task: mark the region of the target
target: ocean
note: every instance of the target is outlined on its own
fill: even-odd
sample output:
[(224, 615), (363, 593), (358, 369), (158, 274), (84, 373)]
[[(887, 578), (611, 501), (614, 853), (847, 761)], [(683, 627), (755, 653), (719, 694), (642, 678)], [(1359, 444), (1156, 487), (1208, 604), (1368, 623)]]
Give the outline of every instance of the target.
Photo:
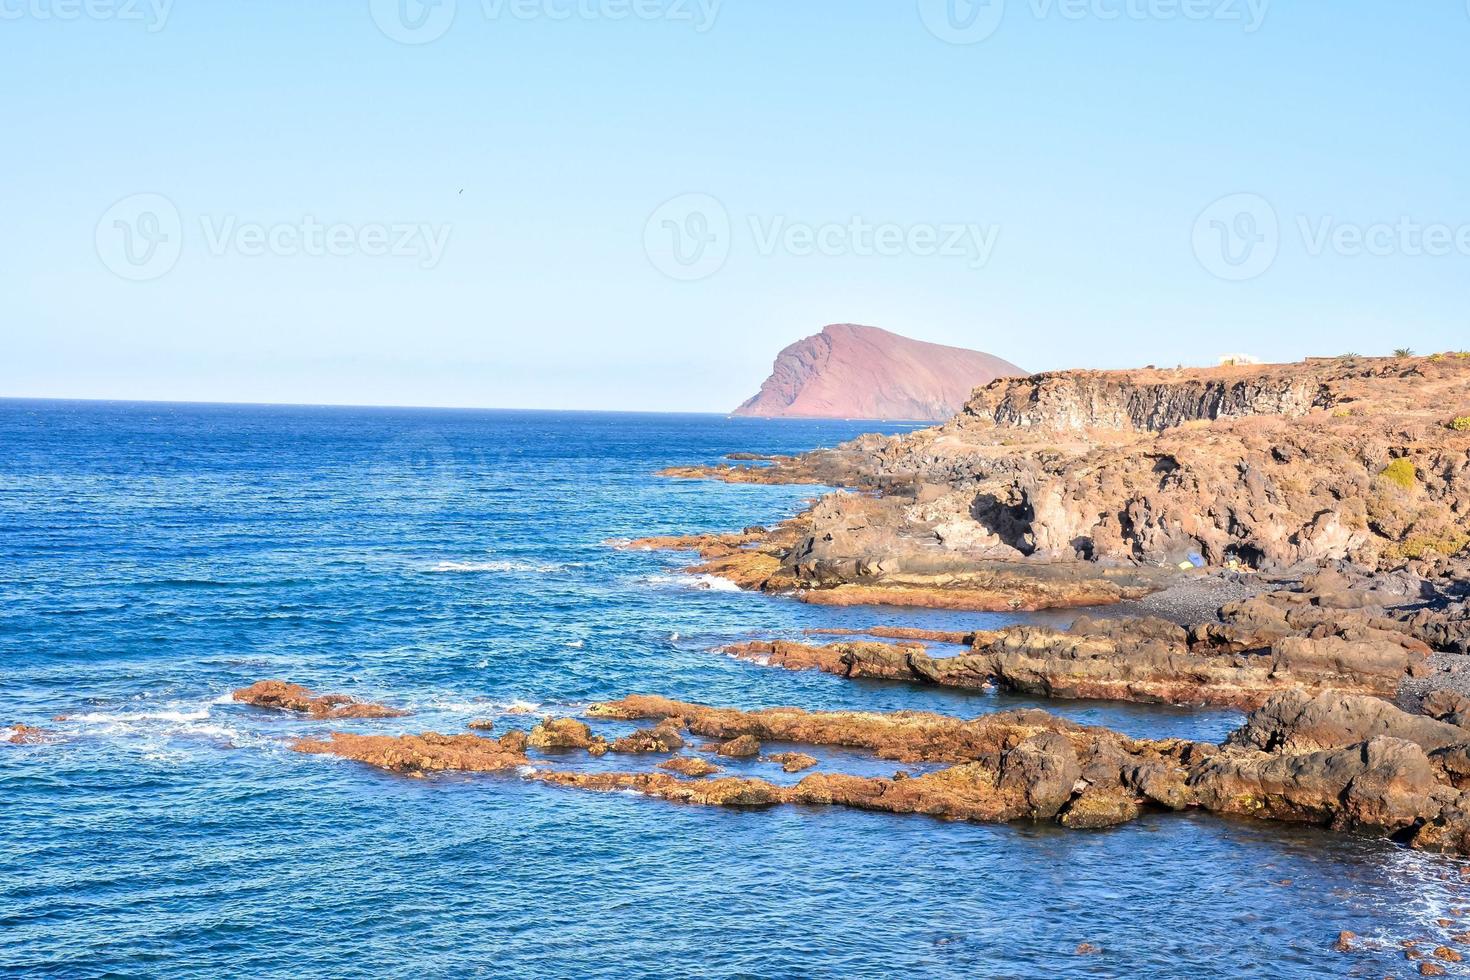
[[(1112, 830), (1081, 832), (1040, 825), (982, 826), (831, 808), (725, 810), (551, 787), (510, 775), (395, 776), (344, 760), (290, 752), (293, 737), (332, 730), (462, 732), (471, 719), (495, 719), (498, 732), (630, 693), (652, 693), (725, 706), (932, 710), (966, 716), (1026, 705), (1137, 735), (1219, 739), (1240, 721), (1236, 713), (1108, 703), (1056, 702), (792, 673), (736, 661), (710, 650), (732, 640), (883, 623), (970, 629), (1024, 620), (1027, 616), (825, 607), (740, 592), (678, 572), (688, 556), (619, 550), (622, 539), (769, 524), (795, 512), (819, 489), (672, 481), (652, 475), (660, 466), (717, 462), (726, 452), (799, 452), (880, 428), (871, 423), (760, 421), (717, 416), (9, 401), (0, 402), (0, 729), (23, 722), (54, 733), (44, 745), (0, 745), (0, 974), (8, 976), (488, 977), (1089, 976), (1374, 976), (1407, 971), (1400, 940), (1445, 941), (1470, 903), (1460, 860), (1415, 853), (1382, 840), (1285, 825), (1161, 813)], [(315, 722), (229, 703), (230, 690), (272, 677), (411, 709), (411, 718)], [(878, 775), (896, 768), (854, 752), (807, 749), (827, 768)], [(730, 761), (730, 772), (794, 780), (767, 763)], [(1340, 929), (1359, 933), (1360, 952), (1331, 950)]]

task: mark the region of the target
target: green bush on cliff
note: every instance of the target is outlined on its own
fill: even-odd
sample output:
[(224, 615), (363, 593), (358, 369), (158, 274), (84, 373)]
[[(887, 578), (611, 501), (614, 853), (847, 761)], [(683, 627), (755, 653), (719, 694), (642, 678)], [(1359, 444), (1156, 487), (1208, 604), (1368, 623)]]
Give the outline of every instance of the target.
[(1470, 431), (1470, 416), (1455, 417), (1449, 424), (1449, 428), (1461, 432)]
[(1394, 356), (1400, 358), (1414, 357), (1414, 351), (1410, 348), (1398, 348), (1394, 350)]
[(1470, 546), (1470, 535), (1450, 533), (1438, 537), (1427, 535), (1413, 535), (1401, 542), (1390, 545), (1384, 552), (1388, 558), (1400, 560), (1416, 560), (1437, 555), (1454, 555)]
[(1414, 464), (1407, 459), (1402, 458), (1392, 461), (1380, 474), (1405, 491), (1413, 488), (1417, 481), (1417, 473)]

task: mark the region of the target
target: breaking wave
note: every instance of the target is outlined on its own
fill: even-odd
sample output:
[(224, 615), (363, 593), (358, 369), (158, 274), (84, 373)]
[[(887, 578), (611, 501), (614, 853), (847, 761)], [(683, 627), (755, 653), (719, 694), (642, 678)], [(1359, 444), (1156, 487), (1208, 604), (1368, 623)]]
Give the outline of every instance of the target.
[(741, 592), (740, 587), (732, 581), (709, 574), (682, 574), (680, 575), (652, 575), (642, 579), (644, 583), (658, 587), (674, 587), (717, 592)]
[(441, 561), (425, 569), (430, 574), (473, 574), (477, 573), (526, 574), (548, 574), (567, 570), (574, 566), (567, 564), (506, 560), (491, 560), (487, 561)]

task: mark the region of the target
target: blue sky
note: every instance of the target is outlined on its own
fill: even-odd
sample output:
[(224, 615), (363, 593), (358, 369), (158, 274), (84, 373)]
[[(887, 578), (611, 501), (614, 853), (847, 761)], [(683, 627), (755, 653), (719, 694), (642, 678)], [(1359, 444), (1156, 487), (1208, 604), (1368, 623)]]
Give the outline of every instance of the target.
[(871, 323), (919, 338), (991, 351), (1031, 369), (1212, 363), (1225, 352), (1286, 360), (1312, 354), (1470, 348), (1470, 13), (1464, 0), (1295, 2), (1248, 0), (1000, 0), (968, 9), (931, 0), (457, 0), (452, 23), (415, 0), (217, 3), (210, 0), (0, 0), (0, 123), (6, 138), (2, 395), (722, 411), (754, 392), (778, 348), (833, 321)]

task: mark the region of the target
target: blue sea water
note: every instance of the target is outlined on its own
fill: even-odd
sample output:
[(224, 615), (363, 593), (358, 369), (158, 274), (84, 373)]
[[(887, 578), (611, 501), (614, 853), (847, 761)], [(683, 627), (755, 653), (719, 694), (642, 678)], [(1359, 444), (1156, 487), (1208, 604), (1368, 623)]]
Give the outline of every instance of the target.
[[(923, 708), (969, 716), (1036, 701), (774, 671), (709, 652), (721, 642), (824, 626), (890, 624), (992, 626), (1021, 617), (825, 607), (724, 590), (678, 573), (682, 556), (617, 550), (618, 539), (767, 523), (793, 513), (816, 488), (735, 486), (654, 478), (661, 465), (713, 462), (729, 451), (797, 452), (878, 427), (870, 423), (772, 422), (693, 416), (0, 401), (0, 727), (25, 722), (54, 732), (46, 745), (0, 745), (0, 973), (8, 976), (329, 977), (952, 976), (1375, 976), (1408, 971), (1400, 940), (1448, 941), (1470, 901), (1459, 861), (1309, 828), (1163, 813), (1111, 831), (1071, 832), (1045, 826), (980, 826), (821, 807), (731, 811), (553, 788), (510, 775), (398, 777), (345, 761), (290, 752), (292, 737), (327, 730), (459, 732), (473, 718), (526, 728), (536, 713), (575, 714), (590, 701), (641, 692), (744, 707)], [(269, 677), (412, 708), (409, 719), (313, 723), (228, 702), (230, 690)], [(1239, 721), (1231, 712), (1057, 701), (1048, 710), (1137, 735), (1219, 738)], [(894, 769), (856, 753), (818, 751), (824, 766), (877, 775)], [(1361, 935), (1359, 953), (1330, 950), (1342, 929)], [(754, 760), (732, 771), (795, 779)]]

